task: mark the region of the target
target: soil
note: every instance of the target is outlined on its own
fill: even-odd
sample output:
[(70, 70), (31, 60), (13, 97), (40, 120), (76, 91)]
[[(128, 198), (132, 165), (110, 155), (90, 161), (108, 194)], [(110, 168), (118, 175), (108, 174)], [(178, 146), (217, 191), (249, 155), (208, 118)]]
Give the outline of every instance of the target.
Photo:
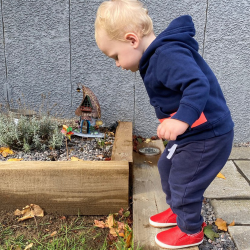
[[(86, 239), (89, 249), (100, 249), (102, 246), (109, 233), (109, 230), (105, 228), (103, 229), (94, 227), (94, 220), (103, 220), (106, 218), (103, 216), (66, 216), (55, 214), (48, 214), (43, 217), (37, 217), (34, 220), (33, 218), (20, 222), (17, 221), (17, 216), (14, 215), (14, 211), (9, 212), (7, 211), (0, 211), (0, 224), (5, 227), (9, 227), (15, 232), (10, 236), (17, 237), (23, 235), (26, 240), (42, 239), (45, 236), (54, 232), (59, 232), (61, 227), (66, 224), (69, 225), (74, 224), (74, 226), (78, 226), (83, 225), (85, 229), (77, 230), (73, 230), (73, 234), (78, 234), (83, 233), (87, 235)], [(0, 236), (0, 246), (4, 247), (3, 240)], [(48, 241), (54, 237), (50, 236), (52, 237), (48, 237)], [(3, 248), (0, 247), (0, 249), (5, 249)]]

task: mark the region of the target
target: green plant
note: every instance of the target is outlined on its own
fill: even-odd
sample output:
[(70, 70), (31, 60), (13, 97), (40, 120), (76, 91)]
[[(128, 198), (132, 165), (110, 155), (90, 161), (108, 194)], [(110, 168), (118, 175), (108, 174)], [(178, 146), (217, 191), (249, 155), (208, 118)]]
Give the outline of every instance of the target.
[(34, 116), (32, 117), (21, 116), (18, 120), (14, 118), (12, 114), (8, 113), (9, 114), (0, 114), (0, 145), (9, 147), (13, 149), (19, 149), (23, 150), (27, 152), (34, 149), (43, 149), (49, 148), (53, 149), (60, 148), (63, 142), (63, 136), (60, 132), (57, 121), (48, 116), (44, 115), (40, 119)]

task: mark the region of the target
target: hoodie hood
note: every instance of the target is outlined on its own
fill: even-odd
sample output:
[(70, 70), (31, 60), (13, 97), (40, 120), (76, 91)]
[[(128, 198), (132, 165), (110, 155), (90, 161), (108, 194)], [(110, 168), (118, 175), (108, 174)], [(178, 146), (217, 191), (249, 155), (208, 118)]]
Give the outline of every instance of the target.
[(177, 18), (173, 20), (165, 30), (156, 37), (156, 38), (145, 51), (140, 61), (139, 68), (140, 72), (143, 73), (147, 68), (149, 60), (148, 60), (156, 51), (156, 50), (165, 45), (166, 45), (166, 42), (181, 43), (189, 49), (194, 50), (198, 52), (199, 46), (198, 48), (198, 44), (195, 39), (192, 38), (195, 36), (195, 29), (194, 24), (192, 20), (192, 17), (188, 15), (184, 15)]

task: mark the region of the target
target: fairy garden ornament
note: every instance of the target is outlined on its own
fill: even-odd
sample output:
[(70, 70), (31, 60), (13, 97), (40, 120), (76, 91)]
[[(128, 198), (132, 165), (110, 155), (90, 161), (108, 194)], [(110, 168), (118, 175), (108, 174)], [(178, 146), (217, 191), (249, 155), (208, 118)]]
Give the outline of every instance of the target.
[[(87, 87), (82, 85), (83, 98), (79, 107), (76, 109), (75, 114), (80, 117), (79, 122), (79, 129), (78, 131), (74, 131), (74, 134), (79, 136), (86, 137), (104, 137), (104, 134), (99, 132), (99, 128), (104, 123), (100, 120), (101, 116), (101, 111), (99, 103), (97, 98), (91, 90)], [(78, 84), (77, 90), (79, 93), (79, 86)]]

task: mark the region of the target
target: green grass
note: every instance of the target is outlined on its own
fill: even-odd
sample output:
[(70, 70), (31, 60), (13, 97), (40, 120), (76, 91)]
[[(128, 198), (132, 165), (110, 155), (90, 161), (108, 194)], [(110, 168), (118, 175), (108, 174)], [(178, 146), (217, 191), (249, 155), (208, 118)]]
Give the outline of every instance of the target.
[(143, 250), (139, 247), (135, 248), (132, 246), (127, 249), (123, 238), (119, 236), (117, 241), (109, 243), (107, 241), (107, 235), (110, 231), (108, 229), (96, 228), (93, 226), (85, 226), (84, 221), (79, 215), (76, 219), (70, 222), (62, 222), (55, 235), (51, 237), (52, 231), (47, 232), (45, 228), (49, 228), (50, 223), (39, 223), (35, 225), (15, 223), (15, 225), (4, 226), (4, 225), (0, 223), (0, 250), (22, 250), (31, 243), (34, 245), (28, 249), (45, 250), (106, 250), (110, 249), (115, 250)]

